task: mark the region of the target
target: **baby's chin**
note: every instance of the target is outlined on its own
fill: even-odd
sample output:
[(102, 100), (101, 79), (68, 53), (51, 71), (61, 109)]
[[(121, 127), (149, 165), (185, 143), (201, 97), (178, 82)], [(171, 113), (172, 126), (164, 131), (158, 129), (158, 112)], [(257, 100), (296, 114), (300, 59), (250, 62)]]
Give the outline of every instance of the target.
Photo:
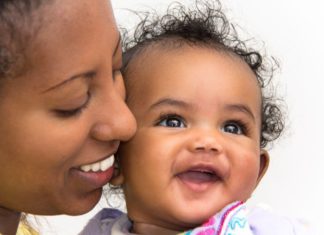
[[(205, 202), (203, 203), (180, 203), (180, 202), (172, 207), (162, 208), (154, 213), (149, 212), (145, 211), (140, 211), (142, 212), (129, 210), (128, 215), (133, 222), (133, 224), (142, 224), (151, 225), (154, 227), (174, 231), (178, 231), (175, 234), (190, 230), (200, 226), (206, 223), (213, 216), (223, 208), (218, 208), (219, 205), (215, 205), (212, 207)], [(157, 233), (148, 233), (151, 234), (159, 234)], [(165, 233), (168, 234), (173, 234), (171, 233)]]
[(196, 215), (178, 215), (180, 214), (174, 215), (175, 214), (167, 216), (161, 216), (152, 220), (151, 218), (147, 220), (139, 220), (135, 218), (130, 218), (133, 223), (133, 232), (140, 234), (143, 234), (143, 230), (146, 231), (144, 234), (177, 234), (186, 231), (191, 230), (205, 223), (212, 215), (207, 214), (198, 216)]
[(170, 225), (169, 228), (180, 232), (187, 231), (193, 229), (206, 223), (215, 213), (211, 212), (208, 213), (204, 212), (196, 212), (198, 213), (193, 213), (180, 216), (173, 217), (173, 219), (172, 220), (168, 220), (170, 221)]

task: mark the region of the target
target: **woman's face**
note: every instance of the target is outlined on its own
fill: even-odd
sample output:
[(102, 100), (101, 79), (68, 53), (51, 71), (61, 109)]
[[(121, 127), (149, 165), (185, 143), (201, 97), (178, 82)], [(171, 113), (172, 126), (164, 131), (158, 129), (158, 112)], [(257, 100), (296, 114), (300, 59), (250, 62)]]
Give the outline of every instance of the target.
[(122, 62), (121, 58), (120, 37), (115, 24), (111, 7), (108, 0), (57, 0), (52, 3), (44, 5), (40, 11), (42, 15), (40, 27), (25, 51), (28, 63), (24, 74), (3, 83), (1, 89), (0, 114), (0, 189), (0, 206), (14, 210), (38, 214), (82, 214), (93, 208), (101, 196), (102, 188), (110, 179), (112, 174), (112, 156), (117, 150), (120, 140), (127, 140), (132, 136), (136, 128), (134, 119), (124, 102), (125, 94), (123, 80), (119, 71)]

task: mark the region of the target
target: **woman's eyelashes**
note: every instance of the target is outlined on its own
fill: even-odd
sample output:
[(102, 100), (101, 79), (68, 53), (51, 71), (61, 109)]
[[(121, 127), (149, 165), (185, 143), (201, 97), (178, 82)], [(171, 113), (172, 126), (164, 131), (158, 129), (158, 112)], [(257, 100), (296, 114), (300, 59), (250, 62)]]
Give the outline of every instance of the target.
[(66, 109), (56, 109), (55, 112), (59, 117), (65, 118), (74, 117), (80, 115), (84, 109), (85, 110), (87, 108), (91, 98), (91, 93), (89, 92), (87, 92), (87, 97), (84, 103), (83, 104), (78, 106), (74, 108)]
[(186, 126), (185, 120), (180, 116), (176, 114), (167, 114), (165, 115), (161, 115), (156, 123), (156, 126), (161, 126), (173, 128), (185, 128)]

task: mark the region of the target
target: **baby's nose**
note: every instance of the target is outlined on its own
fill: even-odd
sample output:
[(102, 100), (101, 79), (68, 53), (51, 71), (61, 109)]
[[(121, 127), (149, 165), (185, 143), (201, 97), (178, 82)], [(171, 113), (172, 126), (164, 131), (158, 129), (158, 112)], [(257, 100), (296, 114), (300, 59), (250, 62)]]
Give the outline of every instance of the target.
[(223, 151), (223, 148), (221, 139), (221, 135), (218, 134), (216, 130), (200, 130), (194, 135), (190, 142), (190, 150), (193, 152), (202, 151), (219, 153)]

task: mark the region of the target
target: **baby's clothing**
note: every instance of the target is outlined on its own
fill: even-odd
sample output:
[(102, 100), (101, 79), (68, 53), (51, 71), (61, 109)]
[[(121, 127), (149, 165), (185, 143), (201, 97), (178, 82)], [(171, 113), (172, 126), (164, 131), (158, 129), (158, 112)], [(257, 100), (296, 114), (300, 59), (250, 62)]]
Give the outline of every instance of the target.
[(182, 235), (230, 235), (234, 234), (247, 235), (252, 235), (254, 234), (251, 229), (247, 220), (247, 213), (245, 205), (241, 202), (235, 202), (225, 207), (222, 211), (218, 213), (201, 226), (189, 231), (179, 234)]
[[(261, 208), (256, 208), (249, 211), (244, 203), (240, 202), (234, 202), (225, 207), (222, 211), (218, 213), (201, 226), (189, 231), (184, 232), (178, 235), (307, 235), (311, 234), (305, 225), (299, 221), (280, 216)], [(135, 234), (129, 232), (132, 226), (131, 222), (128, 218), (126, 214), (118, 210), (114, 209), (105, 208), (92, 218), (80, 234), (81, 235), (128, 235)]]
[(269, 211), (260, 208), (256, 208), (250, 211), (249, 211), (244, 203), (240, 202), (234, 202), (224, 208), (222, 211), (218, 213), (201, 226), (186, 232), (180, 234), (183, 235), (303, 235), (310, 234), (306, 226), (297, 220), (290, 219), (280, 216), (274, 214)]

